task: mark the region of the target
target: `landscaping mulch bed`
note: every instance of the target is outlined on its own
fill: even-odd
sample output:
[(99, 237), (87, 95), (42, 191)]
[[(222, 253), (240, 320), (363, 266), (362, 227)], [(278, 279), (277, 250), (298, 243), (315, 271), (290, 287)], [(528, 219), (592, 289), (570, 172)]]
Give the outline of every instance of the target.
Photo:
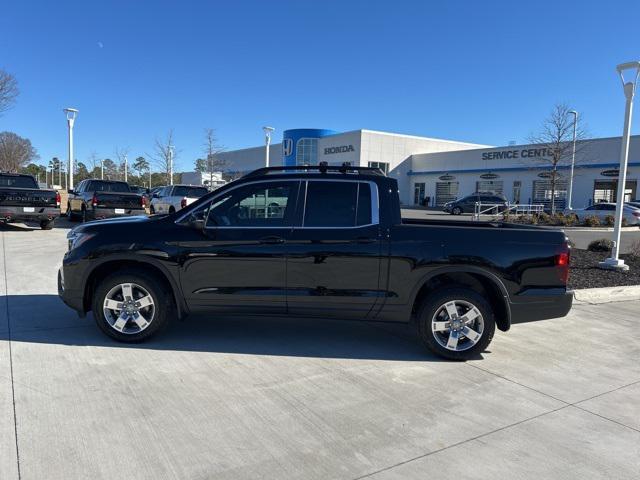
[(609, 256), (610, 252), (593, 252), (586, 250), (572, 249), (571, 254), (569, 282), (569, 286), (574, 289), (596, 288), (603, 287), (623, 286), (640, 285), (640, 257), (625, 255), (620, 256), (630, 268), (628, 272), (621, 272), (602, 269), (598, 268), (598, 263)]

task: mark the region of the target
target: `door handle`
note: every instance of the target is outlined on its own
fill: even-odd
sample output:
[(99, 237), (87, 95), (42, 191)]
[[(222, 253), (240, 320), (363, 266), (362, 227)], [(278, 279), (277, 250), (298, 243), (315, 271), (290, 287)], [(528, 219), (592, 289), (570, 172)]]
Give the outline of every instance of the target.
[(359, 237), (353, 240), (352, 239), (352, 243), (363, 244), (369, 244), (373, 243), (377, 241), (377, 239), (368, 237)]
[(266, 236), (268, 237), (264, 237), (259, 240), (259, 243), (264, 244), (281, 244), (285, 242), (284, 238), (277, 236)]

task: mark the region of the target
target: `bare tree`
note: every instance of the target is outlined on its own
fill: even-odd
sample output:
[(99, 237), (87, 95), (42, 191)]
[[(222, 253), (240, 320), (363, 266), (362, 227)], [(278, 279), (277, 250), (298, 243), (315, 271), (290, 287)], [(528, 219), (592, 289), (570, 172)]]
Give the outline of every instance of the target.
[[(209, 188), (213, 183), (213, 174), (222, 170), (226, 163), (224, 159), (218, 155), (224, 151), (225, 151), (225, 147), (218, 144), (218, 140), (214, 129), (210, 128), (204, 129), (205, 139), (203, 146), (205, 157), (204, 165), (200, 164), (196, 160), (196, 170), (198, 170), (209, 175)], [(204, 166), (204, 171), (202, 170)]]
[(0, 115), (12, 107), (19, 92), (16, 80), (14, 76), (0, 68)]
[(159, 170), (166, 175), (167, 184), (172, 184), (172, 180), (170, 177), (172, 170), (172, 162), (174, 166), (177, 155), (177, 152), (174, 147), (173, 142), (173, 129), (170, 129), (164, 139), (155, 138), (153, 154), (149, 155), (157, 166)]
[(29, 139), (23, 138), (12, 132), (0, 132), (0, 171), (11, 172), (17, 172), (38, 157), (36, 150), (32, 145)]
[(118, 165), (118, 169), (121, 173), (123, 179), (127, 180), (126, 177), (128, 174), (128, 165), (126, 167), (126, 176), (125, 173), (125, 160), (128, 164), (128, 155), (130, 150), (128, 147), (121, 148), (116, 146), (115, 150), (115, 154), (117, 161)]
[[(573, 155), (573, 139), (574, 117), (570, 115), (571, 109), (567, 104), (555, 104), (548, 118), (544, 121), (538, 134), (530, 135), (529, 142), (536, 145), (536, 150), (544, 153), (540, 155), (529, 155), (526, 160), (533, 166), (547, 170), (551, 189), (550, 207), (553, 214), (556, 209), (556, 194), (558, 182), (565, 177), (565, 171), (570, 167)], [(589, 146), (588, 135), (581, 125), (579, 118), (576, 130), (576, 142), (575, 165), (585, 161), (585, 153)]]
[(88, 167), (90, 167), (92, 173), (97, 167), (98, 169), (101, 165), (97, 152), (93, 151), (92, 151), (88, 157)]

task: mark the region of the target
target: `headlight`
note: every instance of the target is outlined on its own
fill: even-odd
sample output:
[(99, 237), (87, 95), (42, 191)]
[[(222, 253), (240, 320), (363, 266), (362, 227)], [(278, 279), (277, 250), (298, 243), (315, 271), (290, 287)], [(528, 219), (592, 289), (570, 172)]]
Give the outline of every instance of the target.
[(73, 229), (67, 234), (68, 244), (68, 251), (78, 247), (85, 242), (94, 236), (95, 234), (86, 233), (82, 232), (77, 232)]

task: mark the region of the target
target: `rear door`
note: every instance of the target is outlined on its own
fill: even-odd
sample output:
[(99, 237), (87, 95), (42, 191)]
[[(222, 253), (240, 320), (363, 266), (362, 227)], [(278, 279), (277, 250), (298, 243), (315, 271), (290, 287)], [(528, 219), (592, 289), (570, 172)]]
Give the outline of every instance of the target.
[(298, 223), (291, 235), (287, 265), (287, 300), (289, 313), (293, 315), (312, 315), (343, 318), (365, 318), (383, 293), (379, 280), (381, 257), (381, 234), (378, 211), (378, 190), (375, 182), (343, 180), (318, 180), (308, 180), (302, 183)]

